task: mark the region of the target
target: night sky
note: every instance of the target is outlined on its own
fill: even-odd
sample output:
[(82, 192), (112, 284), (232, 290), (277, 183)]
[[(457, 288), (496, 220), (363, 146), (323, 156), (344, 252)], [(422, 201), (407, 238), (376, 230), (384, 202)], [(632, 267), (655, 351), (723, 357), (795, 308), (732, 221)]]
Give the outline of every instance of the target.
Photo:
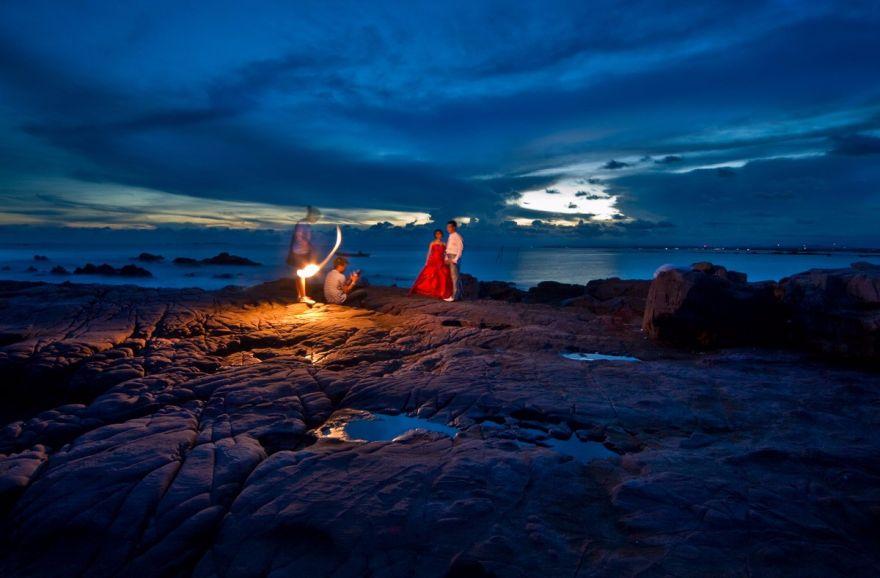
[(880, 244), (880, 2), (522, 2), (248, 2), (28, 2), (0, 4), (0, 228), (26, 236), (37, 231), (48, 240), (64, 238), (64, 227), (109, 227), (122, 230), (215, 227), (277, 229), (289, 227), (309, 202), (324, 208), (328, 221), (363, 225), (378, 237), (461, 216), (475, 238), (515, 237), (586, 244)]

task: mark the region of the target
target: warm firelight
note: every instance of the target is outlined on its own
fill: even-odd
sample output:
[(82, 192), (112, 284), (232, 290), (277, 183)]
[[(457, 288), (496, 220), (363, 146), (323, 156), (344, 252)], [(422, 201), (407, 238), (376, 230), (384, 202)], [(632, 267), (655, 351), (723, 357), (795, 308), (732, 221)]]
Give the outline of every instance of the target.
[(320, 269), (319, 265), (314, 264), (310, 264), (305, 267), (296, 271), (297, 276), (304, 278), (309, 278), (315, 275)]
[(337, 224), (336, 229), (336, 241), (333, 248), (330, 252), (320, 264), (308, 264), (304, 268), (296, 270), (296, 275), (304, 279), (310, 278), (319, 272), (334, 256), (341, 244), (342, 238), (341, 228)]

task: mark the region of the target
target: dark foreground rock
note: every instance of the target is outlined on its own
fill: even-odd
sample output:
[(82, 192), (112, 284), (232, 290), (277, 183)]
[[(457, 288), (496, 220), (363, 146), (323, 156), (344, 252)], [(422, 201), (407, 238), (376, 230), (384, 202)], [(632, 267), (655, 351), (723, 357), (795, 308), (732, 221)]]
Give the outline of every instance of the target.
[(834, 357), (880, 363), (880, 265), (860, 262), (847, 269), (817, 269), (789, 277), (780, 282), (779, 295), (791, 319), (791, 337), (793, 341), (801, 343), (812, 349)]
[[(870, 576), (880, 572), (880, 451), (878, 374), (826, 365), (792, 353), (739, 349), (694, 356), (663, 348), (641, 337), (637, 324), (614, 323), (584, 308), (482, 301), (450, 303), (406, 296), (405, 289), (370, 288), (365, 309), (293, 304), (294, 286), (283, 281), (240, 291), (167, 290), (68, 284), (0, 283), (0, 392), (5, 426), (0, 431), (0, 576), (739, 576), (751, 575)], [(461, 432), (454, 438), (414, 430), (395, 440), (366, 443), (319, 437), (318, 431), (347, 410), (411, 414), (451, 424)], [(570, 456), (556, 442), (577, 446), (581, 440), (598, 442), (617, 456), (587, 461)], [(569, 351), (630, 355), (642, 362), (577, 362), (559, 355)]]
[(861, 262), (843, 269), (815, 269), (786, 278), (779, 282), (748, 283), (745, 275), (707, 263), (696, 263), (689, 269), (672, 269), (661, 271), (650, 285), (642, 327), (650, 337), (671, 344), (702, 349), (735, 345), (764, 345), (806, 349), (839, 360), (880, 366), (880, 265)]
[(528, 301), (534, 303), (560, 303), (566, 300), (579, 297), (585, 295), (586, 289), (584, 285), (562, 283), (554, 281), (541, 281), (537, 286), (529, 288), (527, 296)]
[(664, 342), (680, 346), (701, 348), (761, 344), (782, 344), (785, 333), (785, 315), (776, 298), (776, 284), (772, 282), (748, 283), (744, 274), (707, 263), (696, 263), (690, 268), (671, 268), (659, 272), (651, 284), (646, 301), (643, 328), (647, 335)]
[(642, 280), (625, 280), (615, 277), (606, 279), (592, 280), (586, 284), (584, 295), (568, 299), (563, 303), (568, 306), (584, 308), (596, 314), (610, 316), (624, 320), (628, 322), (641, 321), (644, 315), (647, 297), (650, 286), (650, 281)]

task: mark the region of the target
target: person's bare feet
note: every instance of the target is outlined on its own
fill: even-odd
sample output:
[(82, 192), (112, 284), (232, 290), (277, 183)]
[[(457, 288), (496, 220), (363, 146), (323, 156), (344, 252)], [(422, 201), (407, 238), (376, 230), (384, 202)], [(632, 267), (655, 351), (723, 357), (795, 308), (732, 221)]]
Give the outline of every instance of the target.
[(450, 297), (443, 299), (443, 300), (447, 302), (451, 302), (455, 301), (454, 297)]
[(300, 302), (305, 303), (310, 306), (315, 304), (316, 302), (312, 299), (307, 296), (304, 296), (299, 299)]

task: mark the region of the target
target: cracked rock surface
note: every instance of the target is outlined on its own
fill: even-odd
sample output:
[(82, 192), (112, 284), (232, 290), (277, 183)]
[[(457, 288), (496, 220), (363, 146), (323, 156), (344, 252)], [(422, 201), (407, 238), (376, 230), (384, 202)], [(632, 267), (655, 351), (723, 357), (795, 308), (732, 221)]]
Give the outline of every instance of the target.
[[(800, 354), (762, 349), (730, 349), (697, 356), (645, 341), (637, 319), (603, 316), (585, 308), (485, 301), (450, 303), (407, 297), (403, 289), (371, 288), (364, 309), (292, 304), (293, 285), (280, 281), (245, 290), (206, 291), (1, 282), (0, 292), (0, 576), (732, 576), (755, 575), (864, 576), (880, 573), (880, 375), (824, 363)], [(322, 425), (349, 410), (417, 416), (450, 424), (460, 432), (454, 437), (416, 429), (392, 440), (365, 443), (317, 436)], [(600, 442), (617, 457), (587, 461), (557, 451), (551, 441)], [(641, 362), (577, 361), (561, 357), (566, 351), (634, 356)]]

